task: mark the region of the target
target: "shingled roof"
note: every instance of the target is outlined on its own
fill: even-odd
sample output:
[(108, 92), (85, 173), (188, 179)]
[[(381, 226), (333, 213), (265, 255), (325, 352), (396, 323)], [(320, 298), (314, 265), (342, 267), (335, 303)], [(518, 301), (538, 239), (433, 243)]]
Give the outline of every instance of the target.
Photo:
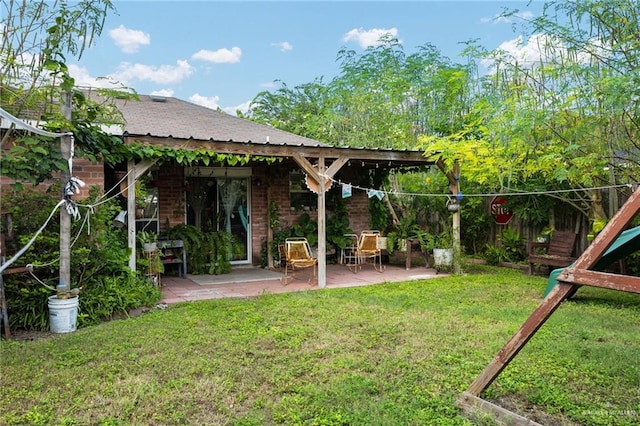
[(120, 135), (133, 135), (159, 137), (170, 137), (178, 139), (189, 139), (232, 142), (268, 143), (272, 145), (311, 146), (329, 146), (318, 141), (297, 135), (246, 119), (239, 118), (226, 113), (191, 103), (172, 97), (167, 97), (148, 95), (139, 95), (140, 100), (116, 100), (116, 104), (122, 113), (127, 123), (116, 131), (111, 129), (112, 134), (120, 132)]

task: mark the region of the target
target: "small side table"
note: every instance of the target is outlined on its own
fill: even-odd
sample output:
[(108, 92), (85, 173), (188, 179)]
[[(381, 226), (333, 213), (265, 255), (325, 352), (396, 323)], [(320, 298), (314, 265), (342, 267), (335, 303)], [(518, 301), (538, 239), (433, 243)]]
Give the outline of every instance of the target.
[(358, 254), (358, 236), (355, 234), (346, 234), (344, 235), (348, 240), (347, 246), (341, 250), (340, 263), (345, 265), (355, 273), (360, 266), (360, 258)]

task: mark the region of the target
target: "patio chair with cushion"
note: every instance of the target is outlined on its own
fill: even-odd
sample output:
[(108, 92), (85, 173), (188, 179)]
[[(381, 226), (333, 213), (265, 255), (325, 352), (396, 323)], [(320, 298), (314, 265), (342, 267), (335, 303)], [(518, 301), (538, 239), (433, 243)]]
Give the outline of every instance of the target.
[(296, 271), (304, 269), (312, 268), (314, 274), (309, 278), (309, 282), (317, 282), (317, 258), (313, 257), (309, 244), (306, 238), (300, 237), (292, 237), (285, 240), (286, 258), (286, 264), (284, 270), (283, 282), (286, 286), (288, 279), (294, 279)]
[(379, 249), (378, 239), (380, 235), (379, 231), (366, 230), (361, 233), (359, 240), (357, 254), (359, 261), (358, 269), (360, 269), (363, 264), (371, 264), (377, 272), (384, 272), (384, 267), (382, 264), (382, 255), (380, 247)]

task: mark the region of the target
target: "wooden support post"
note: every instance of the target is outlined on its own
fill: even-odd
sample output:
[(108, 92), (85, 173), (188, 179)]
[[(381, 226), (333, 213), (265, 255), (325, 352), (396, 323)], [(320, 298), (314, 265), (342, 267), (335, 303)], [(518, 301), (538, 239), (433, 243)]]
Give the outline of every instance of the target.
[(318, 285), (321, 289), (326, 287), (326, 205), (325, 200), (327, 178), (325, 176), (325, 158), (321, 155), (318, 159), (318, 167), (319, 187), (317, 203), (318, 221), (318, 251), (317, 255), (318, 263)]
[(136, 208), (135, 191), (135, 181), (136, 183), (135, 174), (135, 162), (129, 159), (127, 167), (128, 168), (127, 183), (127, 224), (128, 246), (130, 250), (129, 266), (132, 271), (136, 271), (137, 264), (136, 259), (136, 219), (135, 212)]
[(267, 260), (268, 264), (267, 265), (268, 269), (274, 269), (272, 244), (273, 240), (273, 230), (271, 226), (272, 220), (270, 208), (271, 202), (271, 193), (272, 191), (271, 184), (269, 181), (267, 189), (267, 220)]

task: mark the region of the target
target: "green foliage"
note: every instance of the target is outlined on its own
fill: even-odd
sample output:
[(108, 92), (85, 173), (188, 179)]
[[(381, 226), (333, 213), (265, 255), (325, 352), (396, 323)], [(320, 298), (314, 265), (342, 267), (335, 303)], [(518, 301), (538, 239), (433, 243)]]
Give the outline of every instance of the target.
[(503, 262), (509, 261), (506, 250), (503, 246), (497, 246), (488, 244), (485, 246), (485, 250), (482, 257), (486, 260), (489, 265), (499, 265)]
[[(71, 273), (70, 288), (82, 288), (80, 295), (80, 306), (91, 302), (92, 310), (80, 312), (79, 325), (97, 322), (104, 318), (93, 313), (120, 312), (124, 310), (153, 305), (160, 297), (159, 292), (150, 290), (141, 297), (143, 286), (150, 287), (145, 280), (132, 273), (128, 266), (129, 252), (125, 231), (112, 226), (112, 219), (121, 208), (112, 201), (94, 208), (91, 214), (81, 220), (72, 222)], [(36, 278), (25, 274), (5, 275), (4, 280), (6, 290), (9, 316), (12, 328), (42, 330), (48, 327), (47, 297), (53, 295), (58, 281), (59, 237), (59, 217), (56, 213), (43, 232), (15, 265), (33, 264)], [(45, 222), (57, 202), (60, 187), (54, 184), (47, 193), (29, 188), (16, 192), (9, 191), (3, 195), (1, 202), (14, 219), (13, 223), (15, 238), (7, 244), (8, 253), (15, 253), (25, 245)], [(105, 279), (118, 283), (120, 303), (114, 305), (109, 299), (110, 295), (102, 293)], [(92, 187), (88, 200), (93, 203), (99, 198), (100, 188)], [(81, 211), (87, 213), (88, 209), (80, 207)], [(88, 293), (89, 300), (84, 300)]]
[(79, 302), (80, 306), (78, 320), (79, 326), (92, 325), (106, 319), (110, 319), (115, 315), (127, 315), (131, 310), (142, 307), (152, 307), (161, 299), (161, 291), (146, 279), (138, 274), (123, 275), (117, 277), (103, 276), (92, 278), (87, 282), (85, 289), (81, 292)]
[(230, 234), (225, 231), (204, 231), (193, 225), (179, 224), (167, 230), (167, 235), (168, 239), (182, 240), (184, 244), (187, 255), (187, 263), (190, 273), (195, 274), (220, 274), (229, 273), (231, 270), (232, 239)]
[(340, 249), (346, 247), (348, 241), (343, 235), (354, 232), (349, 227), (349, 217), (345, 202), (341, 195), (340, 188), (332, 188), (327, 195), (327, 206), (328, 213), (326, 223), (326, 239), (328, 252), (332, 248), (335, 253), (339, 253)]
[(506, 261), (513, 262), (518, 262), (525, 259), (525, 251), (524, 242), (519, 232), (509, 228), (504, 229), (499, 237), (500, 242), (506, 254)]
[(370, 229), (377, 230), (384, 232), (388, 229), (391, 222), (391, 216), (389, 211), (387, 207), (384, 202), (376, 197), (369, 198)]
[(308, 213), (303, 213), (293, 224), (291, 228), (291, 232), (292, 236), (301, 237), (305, 237), (309, 243), (310, 246), (314, 246), (317, 245), (318, 237), (318, 225), (316, 221), (312, 220)]

